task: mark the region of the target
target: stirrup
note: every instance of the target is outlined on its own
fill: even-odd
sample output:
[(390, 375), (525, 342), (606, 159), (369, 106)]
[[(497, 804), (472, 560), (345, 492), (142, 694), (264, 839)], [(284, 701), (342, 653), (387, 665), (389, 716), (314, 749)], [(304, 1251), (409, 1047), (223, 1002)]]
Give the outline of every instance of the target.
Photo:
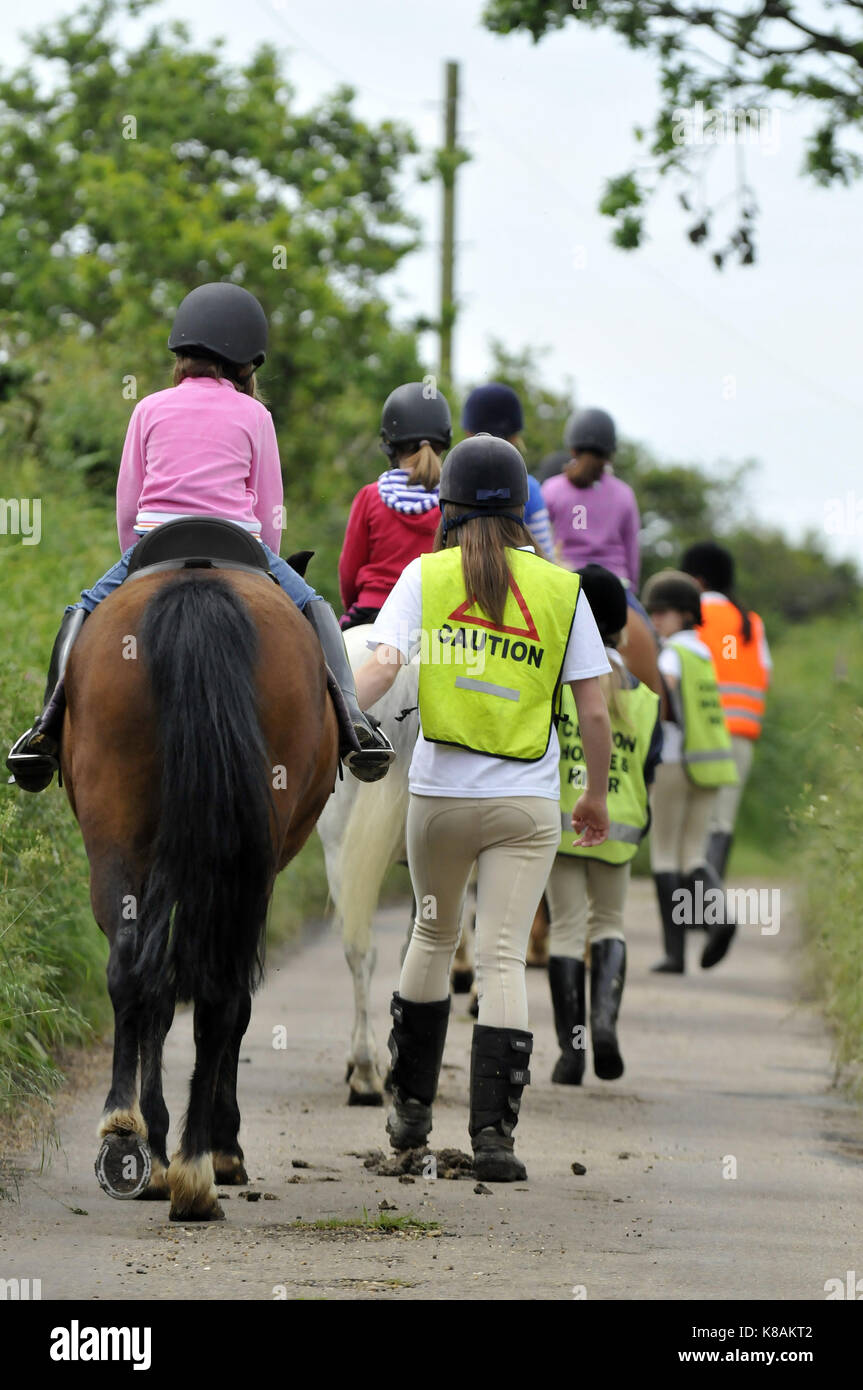
[(59, 769), (59, 757), (49, 752), (29, 752), (25, 750), (34, 731), (32, 727), (21, 735), (12, 746), (6, 759), (6, 765), (12, 775), (8, 780), (9, 785), (18, 785), (22, 790), (40, 791), (47, 787), (55, 774)]
[(373, 725), (370, 718), (371, 731), (353, 722), (353, 729), (360, 748), (346, 750), (342, 755), (343, 764), (361, 781), (374, 782), (385, 776), (396, 755), (386, 735), (381, 732), (377, 720)]

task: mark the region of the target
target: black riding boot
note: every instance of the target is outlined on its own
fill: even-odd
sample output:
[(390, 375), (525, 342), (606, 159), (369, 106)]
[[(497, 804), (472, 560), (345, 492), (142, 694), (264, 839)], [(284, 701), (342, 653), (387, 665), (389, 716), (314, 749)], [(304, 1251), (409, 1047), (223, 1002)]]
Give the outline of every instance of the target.
[(517, 1123), (523, 1087), (531, 1081), (528, 1065), (534, 1037), (527, 1031), (490, 1027), (476, 1024), (473, 1030), (471, 1061), (469, 1130), (474, 1150), (474, 1171), (479, 1180), (501, 1182), (525, 1180), (527, 1175), (524, 1166), (514, 1153), (513, 1131)]
[(59, 767), (60, 743), (65, 705), (63, 679), (71, 649), (88, 614), (86, 610), (76, 608), (64, 614), (51, 654), (43, 709), (32, 727), (15, 742), (6, 760), (6, 765), (18, 786), (24, 791), (39, 792), (49, 785)]
[(386, 1126), (392, 1147), (399, 1151), (424, 1147), (432, 1127), (432, 1103), (435, 1097), (442, 1060), (450, 1011), (450, 1000), (422, 1003), (404, 1000), (395, 992), (391, 1004), (393, 1025), (389, 1040), (393, 1107), (388, 1116)]
[(340, 758), (358, 780), (373, 783), (384, 776), (395, 757), (391, 744), (373, 720), (359, 708), (355, 684), (341, 629), (334, 611), (326, 600), (317, 599), (308, 601), (304, 610), (320, 641), (325, 659), (343, 699), (344, 711), (334, 700), (340, 724)]
[(623, 940), (606, 938), (592, 943), (590, 962), (590, 1020), (594, 1070), (597, 1077), (606, 1080), (616, 1080), (623, 1074), (624, 1064), (619, 1049), (616, 1028), (626, 973), (626, 944)]
[(557, 1037), (561, 1052), (550, 1077), (553, 1083), (569, 1085), (581, 1085), (585, 1068), (585, 965), (582, 958), (551, 956), (548, 963), (548, 975)]
[(689, 885), (695, 898), (699, 881), (703, 884), (702, 892), (705, 896), (709, 890), (715, 890), (722, 894), (722, 920), (711, 924), (704, 923), (707, 939), (701, 958), (701, 968), (708, 969), (720, 962), (727, 953), (736, 931), (736, 923), (728, 905), (723, 884), (712, 864), (706, 864), (699, 867), (690, 878)]
[(679, 910), (673, 901), (673, 893), (684, 885), (682, 877), (678, 872), (654, 873), (654, 877), (661, 920), (665, 954), (664, 959), (652, 966), (651, 971), (659, 973), (685, 973), (684, 943), (685, 926), (683, 922), (673, 920), (674, 915), (679, 915)]
[(726, 875), (727, 864), (733, 840), (733, 834), (721, 831), (716, 831), (709, 834), (707, 850), (707, 861), (716, 871), (720, 879), (724, 882)]

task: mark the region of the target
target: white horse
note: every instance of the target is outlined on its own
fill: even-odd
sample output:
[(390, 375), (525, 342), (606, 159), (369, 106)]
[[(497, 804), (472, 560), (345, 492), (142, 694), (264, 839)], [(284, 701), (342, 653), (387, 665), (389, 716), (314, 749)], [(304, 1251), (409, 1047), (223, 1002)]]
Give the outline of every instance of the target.
[[(419, 729), (418, 708), (419, 658), (401, 668), (391, 689), (369, 710), (380, 722), (397, 755), (384, 779), (367, 785), (349, 775), (338, 782), (316, 826), (323, 845), (329, 890), (342, 931), (346, 958), (353, 977), (355, 997), (355, 1018), (347, 1066), (350, 1104), (382, 1105), (384, 1085), (371, 1018), (371, 981), (376, 961), (372, 924), (384, 878), (391, 865), (406, 858), (405, 829), (409, 797), (408, 772)], [(345, 631), (345, 644), (354, 671), (368, 658), (367, 639), (372, 627), (364, 624)], [(469, 988), (473, 978), (469, 954), (469, 933), (465, 931), (454, 965), (454, 986), (459, 991)]]

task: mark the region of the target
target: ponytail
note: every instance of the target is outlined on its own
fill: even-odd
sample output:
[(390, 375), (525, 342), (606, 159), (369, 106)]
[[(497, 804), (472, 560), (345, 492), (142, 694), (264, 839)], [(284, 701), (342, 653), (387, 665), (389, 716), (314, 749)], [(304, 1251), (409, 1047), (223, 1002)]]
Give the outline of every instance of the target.
[(748, 645), (752, 639), (752, 626), (750, 612), (744, 608), (732, 592), (726, 592), (725, 596), (739, 612), (741, 617), (741, 634), (744, 644)]
[[(498, 626), (502, 626), (510, 576), (507, 549), (533, 545), (532, 538), (523, 523), (500, 515), (490, 514), (471, 518), (449, 534), (453, 538), (451, 544), (460, 546), (463, 579), (467, 596)], [(444, 517), (449, 522), (473, 509), (467, 506), (445, 503)], [(435, 536), (434, 550), (439, 551), (445, 547), (442, 523)]]
[(408, 472), (407, 485), (421, 485), (428, 493), (438, 487), (441, 471), (441, 458), (427, 439), (419, 441), (413, 452), (398, 458), (398, 466)]

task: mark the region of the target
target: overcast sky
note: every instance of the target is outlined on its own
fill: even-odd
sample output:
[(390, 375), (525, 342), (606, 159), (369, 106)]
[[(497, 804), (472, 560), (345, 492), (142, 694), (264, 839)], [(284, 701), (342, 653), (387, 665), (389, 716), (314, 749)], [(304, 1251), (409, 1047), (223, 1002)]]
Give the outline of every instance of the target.
[[(480, 28), (481, 0), (243, 0), (173, 0), (149, 16), (184, 17), (201, 40), (220, 33), (238, 61), (265, 39), (290, 51), (290, 75), (303, 105), (346, 80), (358, 88), (358, 110), (371, 121), (394, 116), (410, 123), (426, 150), (440, 143), (444, 61), (462, 62), (461, 136), (474, 158), (459, 174), (457, 290), (462, 309), (456, 333), (455, 365), (458, 382), (469, 385), (486, 377), (492, 336), (513, 348), (548, 348), (544, 374), (555, 388), (571, 383), (578, 403), (609, 408), (622, 430), (668, 460), (694, 461), (712, 467), (753, 457), (760, 464), (747, 492), (752, 515), (798, 536), (807, 525), (822, 532), (834, 553), (863, 558), (863, 392), (860, 387), (863, 310), (863, 189), (821, 191), (798, 177), (807, 122), (784, 109), (772, 117), (763, 145), (746, 146), (746, 167), (761, 206), (758, 265), (719, 272), (684, 239), (684, 225), (670, 191), (650, 210), (650, 243), (640, 253), (620, 253), (609, 244), (609, 222), (594, 211), (604, 180), (638, 162), (632, 127), (653, 117), (657, 84), (649, 56), (630, 52), (615, 36), (574, 25), (534, 46), (522, 37), (499, 38)], [(410, 207), (423, 221), (425, 244), (387, 284), (401, 314), (437, 311), (439, 192), (422, 185), (410, 188)], [(21, 14), (28, 31), (77, 8), (67, 0), (30, 0)], [(735, 151), (718, 150), (706, 187), (717, 198), (734, 188)], [(5, 17), (4, 68), (22, 57)]]

